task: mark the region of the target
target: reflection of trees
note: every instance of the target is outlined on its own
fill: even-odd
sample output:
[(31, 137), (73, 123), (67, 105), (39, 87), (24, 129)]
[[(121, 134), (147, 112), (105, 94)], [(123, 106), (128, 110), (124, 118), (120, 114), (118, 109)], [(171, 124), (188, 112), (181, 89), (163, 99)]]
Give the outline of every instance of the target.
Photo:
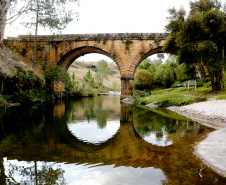
[[(93, 118), (98, 117), (99, 120), (100, 120), (98, 116), (99, 112), (98, 113), (94, 113), (97, 111), (106, 109), (105, 110), (111, 111), (111, 114), (108, 114), (108, 119), (110, 116), (110, 119), (118, 119), (120, 116), (120, 100), (118, 96), (97, 96), (95, 97), (89, 97), (81, 99), (79, 99), (75, 101), (71, 101), (67, 102), (65, 114), (67, 114), (69, 119), (68, 118), (68, 122), (71, 122), (75, 120), (84, 120), (84, 118), (89, 121)], [(101, 121), (99, 122), (103, 123), (103, 121)]]
[(96, 110), (95, 113), (96, 118), (99, 128), (105, 128), (107, 123), (107, 119), (110, 113), (115, 111), (108, 109), (105, 110)]
[[(86, 105), (84, 108), (84, 116), (88, 121), (89, 123), (90, 119), (91, 119), (95, 117), (97, 121), (99, 128), (105, 128), (107, 123), (107, 119), (109, 115), (109, 113), (113, 113), (115, 112), (111, 109), (103, 109), (103, 100), (101, 99), (97, 99), (97, 101), (91, 101), (91, 103), (87, 104)], [(94, 100), (93, 98), (92, 100)]]
[(148, 136), (151, 134), (155, 134), (157, 139), (158, 140), (159, 140), (165, 135), (167, 136), (167, 140), (175, 140), (179, 137), (183, 137), (186, 133), (191, 132), (200, 132), (201, 130), (200, 125), (190, 121), (184, 120), (178, 120), (155, 113), (149, 110), (144, 109), (139, 107), (134, 107), (133, 115), (134, 117), (134, 124), (137, 132), (142, 136)]
[(48, 185), (55, 184), (66, 184), (64, 176), (65, 171), (59, 166), (58, 165), (56, 169), (54, 169), (53, 164), (48, 164), (44, 162), (40, 165), (37, 165), (37, 163), (35, 160), (34, 165), (30, 165), (31, 163), (25, 167), (26, 166), (21, 166), (14, 164), (12, 164), (8, 162), (8, 175), (7, 179), (11, 181), (13, 181), (13, 185), (15, 183), (17, 184), (16, 180), (14, 178), (15, 175), (19, 175), (21, 177), (21, 181), (18, 183), (29, 184), (50, 184)]
[(6, 179), (5, 170), (3, 162), (3, 158), (0, 158), (0, 183), (1, 185), (5, 185), (6, 183)]

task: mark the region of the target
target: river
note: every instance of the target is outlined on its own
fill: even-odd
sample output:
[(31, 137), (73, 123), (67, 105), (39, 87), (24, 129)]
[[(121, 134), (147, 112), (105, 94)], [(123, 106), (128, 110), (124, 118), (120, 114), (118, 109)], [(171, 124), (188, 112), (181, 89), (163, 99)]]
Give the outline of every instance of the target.
[(149, 185), (186, 184), (221, 185), (226, 184), (226, 179), (220, 176), (204, 165), (201, 160), (193, 154), (195, 144), (202, 139), (209, 133), (214, 130), (165, 109), (150, 109), (143, 106), (129, 106), (124, 104), (120, 104), (120, 96), (97, 96), (92, 98), (85, 98), (77, 100), (69, 100), (54, 102), (46, 102), (28, 106), (12, 107), (6, 110), (2, 109), (0, 113), (0, 120), (1, 124), (0, 133), (0, 184), (55, 184), (90, 185)]

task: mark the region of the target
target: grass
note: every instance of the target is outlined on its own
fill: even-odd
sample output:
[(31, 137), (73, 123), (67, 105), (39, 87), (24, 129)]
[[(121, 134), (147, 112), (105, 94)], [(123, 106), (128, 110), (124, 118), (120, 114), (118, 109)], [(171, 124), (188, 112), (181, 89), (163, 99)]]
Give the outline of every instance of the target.
[(140, 104), (144, 105), (155, 102), (154, 103), (159, 106), (167, 106), (165, 107), (172, 106), (180, 106), (202, 101), (206, 101), (210, 99), (226, 99), (226, 91), (223, 90), (218, 92), (213, 92), (212, 93), (211, 88), (204, 87), (200, 87), (195, 91), (192, 87), (188, 92), (187, 88), (174, 89), (170, 89), (164, 90), (164, 89), (152, 91), (152, 95), (137, 99), (137, 103)]
[(216, 98), (218, 100), (226, 100), (226, 95), (221, 95)]

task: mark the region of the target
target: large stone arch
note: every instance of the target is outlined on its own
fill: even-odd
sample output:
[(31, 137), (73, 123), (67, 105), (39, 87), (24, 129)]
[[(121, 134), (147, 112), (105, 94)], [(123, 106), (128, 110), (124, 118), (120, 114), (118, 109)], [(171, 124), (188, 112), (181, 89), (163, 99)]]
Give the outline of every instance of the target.
[(94, 47), (88, 46), (84, 46), (82, 47), (76, 48), (69, 51), (63, 55), (57, 63), (60, 66), (67, 70), (68, 70), (68, 69), (73, 62), (78, 58), (87, 54), (93, 53), (97, 53), (102, 54), (106, 56), (107, 56), (113, 60), (113, 59), (107, 52), (102, 50), (102, 49)]

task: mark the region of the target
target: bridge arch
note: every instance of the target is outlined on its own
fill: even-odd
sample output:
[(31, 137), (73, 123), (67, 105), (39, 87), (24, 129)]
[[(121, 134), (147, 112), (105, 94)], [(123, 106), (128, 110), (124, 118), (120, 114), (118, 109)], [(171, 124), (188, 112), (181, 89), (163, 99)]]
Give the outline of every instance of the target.
[(132, 75), (134, 75), (134, 74), (136, 70), (136, 69), (143, 60), (152, 55), (159, 53), (164, 53), (162, 49), (164, 47), (162, 46), (155, 48), (142, 55), (140, 54), (139, 53), (136, 57), (136, 60), (133, 61), (134, 66), (132, 66), (131, 65), (130, 70), (134, 72)]
[(84, 46), (82, 47), (81, 47), (73, 49), (70, 50), (63, 55), (61, 55), (61, 57), (57, 63), (57, 65), (61, 66), (62, 67), (66, 70), (68, 70), (72, 63), (78, 58), (87, 54), (91, 54), (94, 53), (98, 54), (102, 54), (112, 59), (117, 65), (119, 69), (121, 75), (124, 75), (122, 74), (124, 66), (122, 63), (120, 58), (118, 58), (112, 57), (112, 55), (101, 48), (92, 46)]

